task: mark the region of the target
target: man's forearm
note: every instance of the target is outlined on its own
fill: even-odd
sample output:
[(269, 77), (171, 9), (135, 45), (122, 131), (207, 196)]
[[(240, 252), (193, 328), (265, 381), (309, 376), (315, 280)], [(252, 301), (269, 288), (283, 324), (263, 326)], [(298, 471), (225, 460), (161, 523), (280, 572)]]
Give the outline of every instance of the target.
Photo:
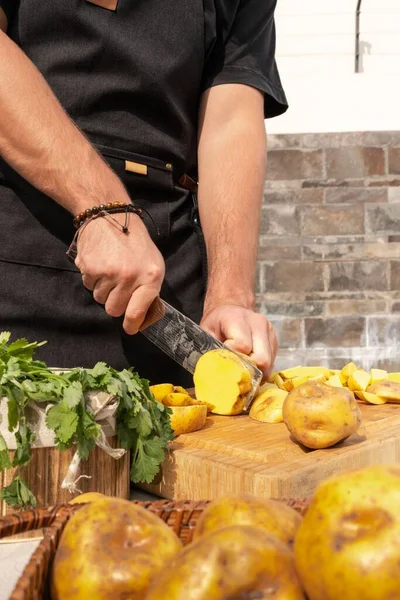
[(254, 283), (259, 232), (260, 210), (265, 173), (266, 141), (262, 107), (262, 98), (256, 90), (244, 89), (244, 99), (236, 98), (233, 109), (229, 116), (229, 99), (228, 104), (228, 115), (224, 115), (224, 94), (228, 94), (228, 86), (222, 86), (210, 91), (220, 95), (222, 102), (210, 95), (207, 102), (208, 106), (203, 107), (204, 114), (199, 146), (199, 200), (200, 216), (205, 237), (208, 255), (209, 275), (205, 311), (219, 304), (236, 304), (253, 309), (254, 299)]
[(111, 201), (129, 199), (121, 182), (74, 124), (63, 109), (40, 73), (23, 52), (0, 30), (0, 116), (0, 154), (9, 164), (32, 184), (52, 198), (72, 213), (77, 213), (86, 208)]

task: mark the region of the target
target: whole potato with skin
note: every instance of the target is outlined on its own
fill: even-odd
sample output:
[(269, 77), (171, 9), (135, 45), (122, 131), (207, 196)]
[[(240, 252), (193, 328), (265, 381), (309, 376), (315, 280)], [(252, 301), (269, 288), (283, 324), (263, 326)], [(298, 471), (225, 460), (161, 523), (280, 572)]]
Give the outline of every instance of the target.
[(52, 600), (140, 600), (144, 599), (151, 581), (164, 566), (182, 547), (181, 542), (172, 530), (158, 517), (149, 511), (126, 500), (107, 497), (84, 506), (71, 517), (64, 530), (56, 554), (52, 574)]
[(312, 449), (325, 448), (332, 446), (353, 434), (361, 426), (361, 412), (352, 392), (348, 389), (333, 387), (321, 382), (309, 381), (292, 390), (287, 396), (283, 405), (283, 419), (290, 432), (296, 440), (305, 446)]
[(317, 489), (296, 536), (294, 551), (297, 571), (310, 600), (394, 600), (400, 598), (400, 467), (396, 465), (367, 467), (354, 472), (333, 476), (321, 484)]
[(224, 527), (235, 525), (244, 525), (251, 526), (265, 530), (273, 535), (286, 544), (292, 545), (301, 520), (300, 514), (295, 510), (284, 503), (269, 499), (263, 499), (244, 495), (242, 496), (227, 496), (216, 499), (207, 506), (199, 518), (193, 536), (194, 540)]
[(245, 600), (249, 599), (266, 600), (305, 600), (295, 569), (293, 554), (284, 543), (265, 531), (250, 526), (233, 526), (220, 529), (189, 545), (174, 558), (155, 580), (148, 593), (146, 600), (159, 600), (164, 598), (170, 600)]

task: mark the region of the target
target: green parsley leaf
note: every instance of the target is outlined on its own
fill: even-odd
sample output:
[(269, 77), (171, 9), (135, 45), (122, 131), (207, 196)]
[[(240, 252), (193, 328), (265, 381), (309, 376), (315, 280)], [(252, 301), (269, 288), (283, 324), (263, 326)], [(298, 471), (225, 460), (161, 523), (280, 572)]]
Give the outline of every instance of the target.
[(11, 336), (11, 333), (6, 331), (2, 332), (0, 332), (0, 346), (5, 346), (8, 342)]
[(4, 488), (1, 493), (1, 499), (5, 501), (8, 505), (21, 507), (22, 508), (27, 508), (28, 506), (35, 507), (36, 505), (36, 499), (27, 486), (25, 482), (21, 480), (20, 476), (16, 476), (10, 485)]
[(128, 423), (129, 427), (136, 430), (139, 436), (145, 438), (150, 434), (154, 426), (149, 411), (144, 407), (140, 404), (140, 411), (135, 415), (130, 417)]
[(83, 393), (81, 382), (73, 381), (70, 386), (66, 388), (64, 396), (65, 401), (69, 408), (74, 408), (75, 406), (79, 405), (82, 399)]
[(144, 441), (138, 437), (136, 451), (132, 460), (131, 473), (131, 480), (135, 483), (144, 482), (151, 483), (158, 472), (161, 464), (163, 462), (165, 455), (164, 451), (165, 447), (165, 441), (156, 436)]
[(13, 389), (9, 389), (8, 392), (8, 428), (11, 433), (18, 425), (19, 419), (19, 415), (18, 404), (13, 392)]
[(3, 436), (0, 433), (0, 472), (6, 469), (11, 468), (12, 464), (10, 459), (8, 450), (6, 442)]
[(77, 429), (78, 423), (78, 416), (76, 412), (70, 408), (63, 402), (52, 407), (49, 410), (46, 417), (46, 425), (55, 432), (56, 441), (65, 444), (71, 441)]
[(30, 460), (31, 456), (31, 448), (32, 444), (35, 439), (34, 433), (24, 424), (20, 424), (19, 431), (15, 433), (16, 443), (17, 441), (17, 447), (14, 456), (13, 462), (13, 466), (24, 466), (28, 464)]

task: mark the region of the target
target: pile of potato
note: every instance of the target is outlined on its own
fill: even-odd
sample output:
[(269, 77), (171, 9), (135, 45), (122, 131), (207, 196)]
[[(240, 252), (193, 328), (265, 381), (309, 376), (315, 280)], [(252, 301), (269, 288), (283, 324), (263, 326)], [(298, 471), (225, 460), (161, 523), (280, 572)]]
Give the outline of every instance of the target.
[(79, 500), (92, 503), (83, 506), (71, 517), (62, 534), (52, 570), (52, 600), (163, 600), (306, 600), (386, 600), (400, 598), (400, 466), (381, 466), (333, 476), (318, 487), (304, 517), (284, 503), (246, 496), (218, 498), (209, 504), (197, 522), (192, 541), (185, 548), (173, 531), (159, 518), (142, 507), (121, 499), (84, 495)]

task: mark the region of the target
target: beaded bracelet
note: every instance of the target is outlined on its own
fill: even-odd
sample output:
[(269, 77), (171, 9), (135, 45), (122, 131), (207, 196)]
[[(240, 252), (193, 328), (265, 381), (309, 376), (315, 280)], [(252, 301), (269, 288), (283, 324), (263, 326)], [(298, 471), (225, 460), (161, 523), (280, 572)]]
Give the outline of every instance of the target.
[(89, 219), (102, 213), (108, 213), (127, 212), (125, 211), (134, 212), (140, 215), (141, 211), (140, 209), (129, 203), (119, 202), (113, 202), (111, 203), (103, 204), (89, 208), (75, 216), (73, 223), (75, 228), (78, 229)]

